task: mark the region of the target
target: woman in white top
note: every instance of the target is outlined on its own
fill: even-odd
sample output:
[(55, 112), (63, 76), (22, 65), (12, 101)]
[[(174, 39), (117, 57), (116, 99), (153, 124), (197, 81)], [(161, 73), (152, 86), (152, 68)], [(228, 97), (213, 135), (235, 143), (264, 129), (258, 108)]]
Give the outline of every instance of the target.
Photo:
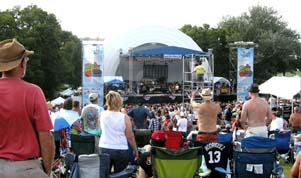
[(132, 130), (132, 126), (130, 118), (126, 115), (120, 112), (120, 109), (122, 105), (122, 99), (119, 93), (113, 91), (109, 91), (105, 98), (106, 98), (106, 105), (108, 106), (108, 110), (101, 112), (100, 123), (101, 128), (102, 132), (99, 143), (99, 149), (100, 153), (106, 153), (110, 155), (110, 163), (111, 161), (110, 171), (113, 165), (114, 169), (114, 173), (120, 172), (127, 167), (129, 158), (129, 154), (128, 141), (132, 148), (135, 159), (139, 158), (138, 157), (138, 152), (136, 144), (134, 135)]

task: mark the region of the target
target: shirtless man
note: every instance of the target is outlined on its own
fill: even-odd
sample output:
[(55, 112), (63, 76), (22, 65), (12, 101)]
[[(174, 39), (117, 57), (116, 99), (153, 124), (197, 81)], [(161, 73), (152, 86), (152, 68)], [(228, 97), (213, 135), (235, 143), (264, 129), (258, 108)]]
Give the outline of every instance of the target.
[(211, 101), (212, 97), (212, 94), (210, 89), (203, 89), (201, 94), (202, 98), (205, 101), (202, 103), (198, 103), (194, 101), (196, 93), (197, 92), (193, 90), (191, 100), (191, 105), (193, 108), (198, 114), (198, 119), (197, 123), (198, 127), (198, 132), (199, 130), (196, 140), (199, 141), (217, 142), (216, 130), (217, 116), (221, 111), (221, 109), (219, 105), (214, 103)]
[(247, 129), (245, 135), (245, 137), (256, 136), (268, 137), (268, 132), (266, 124), (267, 119), (271, 120), (273, 116), (272, 115), (269, 105), (266, 100), (263, 99), (259, 97), (259, 90), (258, 85), (254, 83), (250, 87), (249, 92), (250, 100), (249, 100), (244, 103), (242, 108), (241, 119), (243, 126), (247, 125)]
[(290, 126), (291, 124), (292, 129), (292, 133), (297, 133), (297, 131), (301, 130), (301, 114), (299, 113), (299, 109), (296, 105), (293, 109), (293, 113), (290, 115), (289, 122)]

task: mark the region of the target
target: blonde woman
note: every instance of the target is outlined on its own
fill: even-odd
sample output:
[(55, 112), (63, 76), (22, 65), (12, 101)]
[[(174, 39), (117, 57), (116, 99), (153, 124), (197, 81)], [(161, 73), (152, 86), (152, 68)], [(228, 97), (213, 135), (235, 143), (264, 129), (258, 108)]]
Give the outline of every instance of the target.
[(109, 91), (105, 98), (107, 107), (108, 107), (106, 111), (101, 112), (100, 120), (100, 124), (102, 132), (99, 143), (99, 149), (100, 153), (106, 153), (110, 155), (110, 163), (111, 161), (110, 171), (113, 165), (114, 169), (114, 173), (120, 172), (127, 167), (129, 158), (129, 153), (128, 142), (132, 148), (135, 159), (139, 158), (138, 157), (138, 152), (136, 144), (134, 135), (132, 131), (132, 126), (130, 118), (126, 114), (119, 112), (122, 105), (122, 99), (119, 93), (113, 91)]

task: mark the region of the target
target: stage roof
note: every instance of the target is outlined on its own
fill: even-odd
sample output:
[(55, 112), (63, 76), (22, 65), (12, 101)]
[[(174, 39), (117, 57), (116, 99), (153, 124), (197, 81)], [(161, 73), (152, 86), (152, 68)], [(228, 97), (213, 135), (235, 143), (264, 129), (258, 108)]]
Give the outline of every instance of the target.
[(149, 49), (144, 50), (134, 51), (133, 55), (136, 56), (155, 56), (172, 55), (182, 55), (197, 54), (201, 54), (205, 55), (208, 53), (204, 52), (195, 50), (181, 47), (171, 46), (166, 46), (162, 47)]

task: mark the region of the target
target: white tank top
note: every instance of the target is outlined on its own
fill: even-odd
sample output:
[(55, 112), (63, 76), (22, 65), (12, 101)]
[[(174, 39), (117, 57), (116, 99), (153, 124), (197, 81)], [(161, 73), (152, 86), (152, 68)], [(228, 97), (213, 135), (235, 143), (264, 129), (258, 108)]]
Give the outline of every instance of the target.
[(99, 147), (111, 149), (127, 150), (128, 148), (127, 140), (125, 134), (125, 127), (126, 129), (125, 122), (125, 116), (123, 113), (119, 112), (115, 112), (106, 110), (106, 111), (101, 112), (101, 115), (100, 124), (102, 132), (99, 143)]

